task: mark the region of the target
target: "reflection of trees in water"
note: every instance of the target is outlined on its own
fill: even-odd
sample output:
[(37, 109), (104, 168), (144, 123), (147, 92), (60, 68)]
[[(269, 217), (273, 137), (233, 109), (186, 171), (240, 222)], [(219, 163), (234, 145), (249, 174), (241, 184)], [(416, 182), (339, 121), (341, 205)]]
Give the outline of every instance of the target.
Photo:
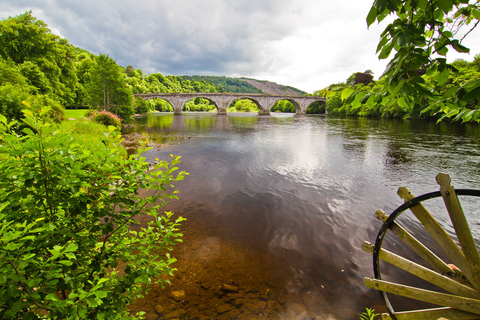
[(234, 129), (239, 130), (251, 130), (255, 129), (259, 121), (259, 117), (256, 113), (249, 116), (244, 116), (246, 115), (238, 116), (230, 116), (224, 117), (224, 120), (228, 122)]
[(407, 147), (404, 143), (396, 141), (389, 141), (387, 144), (387, 150), (385, 156), (385, 164), (387, 168), (393, 171), (398, 170), (397, 166), (402, 166), (402, 169), (406, 165), (412, 162), (412, 156), (408, 154), (413, 151), (412, 149)]
[(341, 127), (340, 131), (343, 138), (343, 141), (341, 145), (342, 149), (350, 156), (357, 158), (364, 159), (367, 151), (367, 142), (371, 135), (371, 129), (374, 122), (372, 119), (360, 118), (356, 119), (350, 118), (344, 118), (337, 123)]
[(212, 115), (206, 114), (208, 115), (191, 115), (183, 114), (185, 115), (178, 116), (183, 118), (184, 122), (186, 128), (194, 128), (198, 131), (204, 132), (206, 131), (210, 131), (210, 129), (215, 128), (216, 124), (218, 118), (216, 114)]
[(164, 114), (162, 115), (149, 115), (147, 118), (147, 127), (152, 128), (156, 128), (163, 129), (171, 127), (174, 121), (174, 115), (172, 114)]

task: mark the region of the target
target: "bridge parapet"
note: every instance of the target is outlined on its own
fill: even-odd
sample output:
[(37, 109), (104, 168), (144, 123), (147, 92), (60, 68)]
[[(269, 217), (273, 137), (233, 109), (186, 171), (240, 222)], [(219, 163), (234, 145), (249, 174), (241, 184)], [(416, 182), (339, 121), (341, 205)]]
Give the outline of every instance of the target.
[(326, 99), (322, 97), (290, 95), (273, 95), (261, 94), (239, 93), (147, 93), (145, 94), (134, 94), (135, 97), (140, 97), (144, 100), (159, 98), (168, 102), (172, 105), (175, 114), (182, 114), (182, 109), (186, 102), (192, 99), (199, 98), (204, 98), (209, 100), (216, 106), (218, 115), (227, 114), (227, 108), (235, 101), (241, 99), (248, 99), (254, 102), (259, 109), (259, 114), (264, 115), (270, 114), (270, 110), (277, 101), (282, 100), (288, 100), (295, 106), (297, 114), (305, 114), (309, 106), (316, 101), (321, 101), (325, 103)]

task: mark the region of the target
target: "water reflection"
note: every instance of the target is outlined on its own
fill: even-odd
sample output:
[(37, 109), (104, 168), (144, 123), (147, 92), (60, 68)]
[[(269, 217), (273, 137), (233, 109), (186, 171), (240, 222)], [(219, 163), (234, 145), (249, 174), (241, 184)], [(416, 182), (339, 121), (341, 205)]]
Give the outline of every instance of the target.
[[(190, 302), (187, 313), (197, 312), (196, 316), (219, 318), (218, 305), (236, 306), (237, 316), (259, 318), (250, 305), (261, 305), (263, 318), (277, 319), (281, 315), (294, 319), (307, 315), (324, 319), (353, 319), (367, 307), (382, 308), (377, 293), (364, 287), (363, 277), (372, 275), (371, 257), (360, 249), (364, 240), (373, 241), (380, 226), (373, 213), (377, 208), (390, 212), (403, 202), (396, 195), (397, 187), (407, 185), (416, 194), (438, 190), (434, 178), (438, 172), (449, 172), (457, 187), (478, 188), (479, 132), (478, 127), (454, 124), (440, 125), (419, 121), (357, 119), (313, 116), (237, 114), (224, 116), (191, 114), (182, 116), (165, 115), (168, 119), (142, 119), (134, 130), (145, 132), (153, 139), (191, 136), (184, 144), (147, 152), (146, 159), (167, 158), (170, 153), (183, 156), (182, 168), (192, 175), (176, 186), (180, 191), (180, 199), (168, 208), (188, 218), (184, 227), (185, 243), (175, 254), (179, 259), (180, 275), (174, 280), (173, 287), (185, 290)], [(242, 295), (237, 302), (225, 301), (230, 295), (214, 290), (226, 283), (234, 283)], [(150, 294), (150, 299), (161, 303), (163, 290)], [(420, 230), (411, 217), (406, 216), (405, 222)], [(468, 213), (476, 226), (479, 222), (478, 215)], [(250, 288), (259, 288), (257, 297)], [(441, 220), (450, 231), (448, 220)]]

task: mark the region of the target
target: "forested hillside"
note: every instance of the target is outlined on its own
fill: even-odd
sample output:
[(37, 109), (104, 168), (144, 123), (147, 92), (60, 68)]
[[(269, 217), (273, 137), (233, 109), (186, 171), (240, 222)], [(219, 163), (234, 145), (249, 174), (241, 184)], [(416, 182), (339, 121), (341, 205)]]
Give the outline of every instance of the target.
[(205, 81), (216, 85), (224, 88), (226, 92), (239, 93), (257, 93), (259, 94), (264, 92), (253, 85), (252, 85), (243, 79), (239, 78), (235, 78), (222, 76), (205, 76), (195, 75), (191, 76), (185, 75), (181, 78), (188, 79), (198, 81)]

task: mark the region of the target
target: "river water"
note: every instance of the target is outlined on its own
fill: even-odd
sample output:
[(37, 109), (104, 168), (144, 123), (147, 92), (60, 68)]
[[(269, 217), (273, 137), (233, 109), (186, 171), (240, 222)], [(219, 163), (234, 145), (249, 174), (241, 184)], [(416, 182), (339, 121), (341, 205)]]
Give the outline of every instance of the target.
[[(191, 173), (185, 180), (176, 184), (180, 199), (170, 203), (166, 208), (188, 219), (183, 224), (184, 242), (176, 247), (172, 255), (178, 259), (176, 275), (166, 289), (156, 288), (143, 299), (139, 299), (132, 310), (145, 310), (149, 319), (185, 318), (196, 319), (358, 319), (358, 314), (373, 306), (379, 312), (385, 310), (377, 292), (364, 286), (363, 277), (373, 277), (372, 257), (361, 249), (365, 240), (373, 242), (381, 225), (373, 213), (379, 208), (389, 213), (404, 202), (396, 194), (398, 187), (407, 186), (416, 195), (439, 190), (434, 177), (440, 172), (449, 173), (456, 188), (479, 188), (480, 176), (480, 131), (478, 126), (413, 120), (350, 118), (314, 115), (274, 114), (265, 117), (250, 113), (220, 116), (210, 113), (186, 113), (180, 116), (160, 114), (138, 119), (137, 125), (128, 131), (144, 134), (154, 147), (145, 153), (148, 160), (169, 158), (169, 154), (182, 156), (181, 169)], [(478, 205), (469, 199), (465, 209), (475, 237), (479, 239), (480, 220), (474, 210)], [(409, 215), (402, 222), (426, 242), (430, 241), (421, 226)], [(414, 301), (392, 298), (398, 308), (412, 309), (422, 305)], [(386, 275), (416, 284), (415, 280), (394, 270), (385, 269)], [(405, 248), (393, 238), (386, 240), (386, 246)], [(444, 216), (438, 220), (452, 234), (452, 226)], [(172, 292), (186, 293), (177, 302), (172, 298)], [(436, 211), (441, 205), (433, 203)]]

